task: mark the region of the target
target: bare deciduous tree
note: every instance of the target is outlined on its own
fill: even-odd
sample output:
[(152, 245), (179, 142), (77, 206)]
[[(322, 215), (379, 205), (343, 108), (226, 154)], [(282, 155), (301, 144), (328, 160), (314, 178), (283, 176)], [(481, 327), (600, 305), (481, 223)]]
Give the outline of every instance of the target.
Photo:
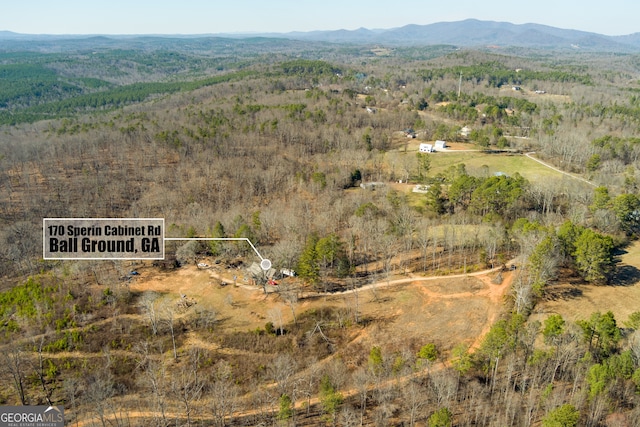
[(169, 304), (171, 303), (165, 302), (165, 303), (161, 310), (161, 319), (162, 323), (166, 324), (170, 332), (171, 337), (172, 341), (173, 353), (174, 360), (177, 360), (178, 357), (176, 345), (175, 329), (174, 325), (175, 321), (175, 312), (174, 307)]
[(278, 289), (279, 294), (288, 305), (291, 311), (294, 323), (297, 323), (295, 308), (298, 302), (299, 296), (299, 286), (297, 283), (284, 281), (279, 284)]
[(16, 393), (19, 400), (22, 405), (27, 405), (26, 384), (27, 354), (22, 351), (18, 346), (6, 347), (0, 353), (0, 358), (1, 364), (0, 371), (7, 380), (6, 383), (11, 383)]
[(209, 383), (209, 387), (208, 394), (210, 398), (210, 408), (214, 417), (216, 426), (223, 427), (227, 425), (227, 419), (231, 419), (237, 408), (237, 404), (236, 400), (239, 392), (237, 387), (234, 383), (232, 378), (230, 365), (225, 361), (220, 361), (217, 366), (215, 372)]
[(157, 305), (160, 296), (156, 292), (150, 291), (145, 291), (142, 296), (140, 302), (142, 309), (146, 317), (149, 322), (153, 335), (157, 335), (159, 327), (160, 322), (160, 318)]
[(291, 395), (291, 379), (296, 370), (297, 364), (296, 360), (286, 352), (275, 357), (268, 369), (271, 379), (277, 384), (278, 396), (282, 396), (284, 394)]
[(195, 351), (190, 352), (189, 357), (188, 364), (182, 365), (178, 371), (172, 375), (172, 380), (171, 389), (172, 393), (181, 403), (184, 409), (187, 425), (192, 426), (192, 413), (194, 409), (194, 402), (198, 400), (201, 396), (205, 383), (200, 377), (199, 368), (199, 352), (196, 348)]

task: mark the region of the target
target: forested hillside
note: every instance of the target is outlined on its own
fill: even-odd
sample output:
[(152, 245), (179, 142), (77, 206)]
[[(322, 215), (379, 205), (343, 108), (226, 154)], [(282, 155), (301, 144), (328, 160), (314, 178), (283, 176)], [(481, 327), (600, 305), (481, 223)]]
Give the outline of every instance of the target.
[[(0, 346), (0, 404), (63, 404), (69, 425), (237, 425), (620, 426), (640, 424), (640, 257), (636, 239), (640, 230), (639, 162), (640, 62), (637, 55), (558, 54), (530, 51), (527, 57), (445, 47), (387, 49), (257, 39), (156, 41), (90, 48), (85, 41), (54, 53), (9, 49), (0, 53)], [(58, 261), (42, 259), (42, 218), (164, 218), (168, 237), (248, 238), (275, 265), (276, 277), (251, 274), (256, 258), (250, 247), (236, 242), (166, 242), (165, 261)], [(588, 292), (614, 293), (624, 286), (627, 298), (590, 312), (550, 310), (554, 301), (577, 307)], [(446, 140), (447, 148), (423, 153), (424, 145)]]

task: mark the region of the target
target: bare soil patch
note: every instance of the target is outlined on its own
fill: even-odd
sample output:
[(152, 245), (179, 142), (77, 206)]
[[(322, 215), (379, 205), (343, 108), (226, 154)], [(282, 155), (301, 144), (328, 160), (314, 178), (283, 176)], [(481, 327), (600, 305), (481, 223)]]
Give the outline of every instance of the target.
[[(153, 291), (164, 294), (164, 298), (174, 301), (176, 305), (184, 298), (194, 302), (193, 308), (197, 309), (215, 311), (218, 321), (222, 322), (225, 328), (245, 330), (263, 327), (267, 321), (268, 310), (274, 306), (273, 295), (270, 302), (265, 301), (270, 297), (257, 290), (249, 290), (240, 284), (244, 283), (242, 275), (238, 278), (236, 286), (232, 277), (220, 280), (215, 272), (210, 269), (200, 269), (192, 264), (170, 272), (164, 272), (151, 268), (140, 271), (140, 276), (130, 285), (130, 289), (135, 292)], [(222, 286), (223, 281), (226, 285)]]

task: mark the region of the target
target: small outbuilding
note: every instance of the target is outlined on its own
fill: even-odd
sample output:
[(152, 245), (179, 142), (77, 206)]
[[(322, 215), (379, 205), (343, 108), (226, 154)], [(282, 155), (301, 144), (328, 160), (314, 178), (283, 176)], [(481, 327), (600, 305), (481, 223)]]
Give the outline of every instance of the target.
[(376, 188), (380, 188), (385, 186), (385, 183), (383, 182), (364, 182), (360, 184), (360, 186), (361, 188), (367, 190), (375, 190)]
[(415, 132), (412, 128), (408, 128), (408, 129), (403, 130), (404, 135), (408, 138), (414, 138), (416, 137), (416, 133)]
[(430, 153), (434, 151), (433, 145), (432, 144), (422, 143), (419, 146), (419, 150), (417, 150), (421, 153)]
[(435, 149), (442, 149), (447, 148), (446, 141), (442, 140), (436, 140), (435, 143)]

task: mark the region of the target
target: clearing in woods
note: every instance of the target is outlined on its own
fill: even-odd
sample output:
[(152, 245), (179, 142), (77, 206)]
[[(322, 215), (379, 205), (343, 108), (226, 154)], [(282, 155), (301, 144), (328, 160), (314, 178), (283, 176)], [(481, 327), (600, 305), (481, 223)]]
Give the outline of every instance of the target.
[(538, 304), (536, 311), (530, 318), (542, 321), (552, 314), (560, 314), (567, 320), (572, 321), (589, 318), (591, 314), (598, 311), (602, 313), (612, 311), (620, 327), (628, 319), (630, 314), (640, 310), (640, 242), (636, 241), (626, 249), (620, 258), (620, 262), (617, 267), (617, 273), (609, 285), (597, 285), (587, 284), (578, 281), (574, 282), (564, 281), (549, 286), (550, 299)]
[[(503, 298), (513, 279), (514, 272), (502, 272), (502, 283), (493, 283), (499, 272), (494, 270), (449, 277), (394, 277), (364, 287), (356, 292), (321, 295), (300, 299), (294, 307), (297, 314), (323, 307), (332, 307), (346, 313), (358, 304), (360, 318), (375, 320), (371, 325), (359, 329), (358, 338), (366, 346), (392, 343), (399, 344), (406, 340), (418, 340), (425, 343), (435, 342), (442, 351), (446, 351), (463, 342), (470, 346), (477, 346), (480, 339), (502, 312)], [(271, 292), (265, 295), (259, 287), (245, 284), (238, 270), (217, 271), (210, 269), (199, 269), (193, 264), (168, 273), (160, 272), (154, 268), (140, 268), (140, 275), (131, 285), (131, 290), (136, 292), (153, 291), (162, 293), (163, 297), (178, 302), (180, 298), (186, 298), (196, 303), (196, 308), (214, 310), (220, 320), (219, 327), (228, 332), (254, 330), (262, 327), (278, 313), (285, 324), (293, 321), (290, 306), (270, 287)], [(236, 286), (233, 279), (234, 271), (237, 275)], [(221, 280), (228, 284), (220, 286)]]
[[(516, 272), (505, 272), (501, 285), (491, 284), (497, 273), (493, 271), (448, 277), (394, 277), (360, 289), (356, 295), (361, 318), (376, 319), (372, 327), (361, 328), (362, 339), (366, 338), (366, 346), (384, 342), (418, 339), (422, 342), (435, 342), (445, 351), (462, 342), (475, 347), (502, 311), (504, 298)], [(226, 331), (245, 331), (262, 327), (269, 321), (273, 321), (274, 312), (279, 312), (284, 324), (292, 321), (291, 309), (272, 287), (266, 296), (259, 288), (245, 284), (238, 270), (216, 271), (212, 268), (200, 269), (191, 265), (172, 272), (161, 272), (154, 268), (140, 268), (141, 275), (131, 285), (131, 290), (139, 292), (153, 290), (164, 294), (163, 298), (178, 300), (183, 296), (195, 302), (198, 309), (213, 309), (220, 320), (219, 326)], [(530, 319), (543, 321), (549, 314), (559, 313), (568, 321), (588, 319), (593, 312), (612, 311), (620, 325), (640, 306), (640, 242), (635, 242), (621, 255), (617, 274), (610, 285), (602, 286), (587, 284), (579, 280), (562, 280), (548, 286), (548, 298), (537, 305)], [(356, 304), (356, 296), (353, 292), (300, 299), (294, 307), (297, 314), (322, 307), (332, 307), (346, 312)], [(233, 281), (233, 274), (238, 274), (237, 287)], [(222, 279), (228, 286), (219, 286)]]
[[(478, 176), (490, 176), (499, 172), (512, 176), (518, 173), (531, 182), (538, 183), (545, 183), (552, 179), (558, 182), (572, 179), (559, 172), (542, 164), (522, 154), (506, 152), (500, 153), (489, 153), (478, 150), (476, 145), (465, 143), (448, 143), (450, 147), (445, 151), (430, 153), (430, 168), (428, 174), (435, 177), (438, 173), (445, 173), (451, 167), (456, 167), (461, 164), (465, 164), (467, 173)], [(407, 152), (403, 146), (386, 154), (388, 163), (395, 166), (397, 172), (401, 171), (404, 164), (408, 161), (412, 161), (418, 151), (419, 144), (424, 141), (414, 139), (406, 144)]]

